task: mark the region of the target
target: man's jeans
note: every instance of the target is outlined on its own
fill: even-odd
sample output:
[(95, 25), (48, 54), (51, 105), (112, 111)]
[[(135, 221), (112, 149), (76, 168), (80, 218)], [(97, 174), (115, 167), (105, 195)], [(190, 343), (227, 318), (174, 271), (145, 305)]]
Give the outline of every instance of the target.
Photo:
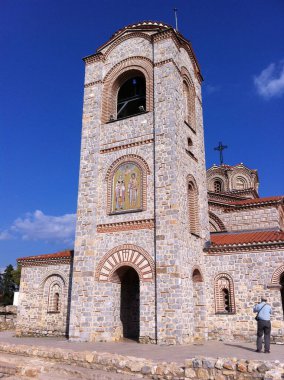
[(270, 339), (271, 327), (271, 323), (270, 321), (260, 320), (257, 323), (257, 350), (261, 351), (262, 349), (262, 337), (264, 333), (264, 347), (265, 351), (270, 351)]

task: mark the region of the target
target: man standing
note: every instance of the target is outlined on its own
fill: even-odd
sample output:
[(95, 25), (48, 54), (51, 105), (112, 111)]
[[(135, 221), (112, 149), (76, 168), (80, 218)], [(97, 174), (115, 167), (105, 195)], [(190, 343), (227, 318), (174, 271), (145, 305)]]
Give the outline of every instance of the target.
[(270, 343), (271, 323), (270, 318), (272, 310), (270, 305), (266, 303), (267, 299), (263, 296), (260, 303), (254, 306), (253, 311), (253, 312), (257, 313), (257, 348), (256, 352), (261, 352), (262, 350), (262, 337), (264, 333), (264, 345), (265, 353), (270, 353)]

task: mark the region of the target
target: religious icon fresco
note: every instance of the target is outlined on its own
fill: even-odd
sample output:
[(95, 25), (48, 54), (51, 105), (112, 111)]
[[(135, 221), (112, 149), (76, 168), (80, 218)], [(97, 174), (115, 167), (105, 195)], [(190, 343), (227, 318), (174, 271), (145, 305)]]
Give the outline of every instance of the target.
[(125, 212), (135, 210), (142, 210), (142, 180), (141, 169), (134, 163), (128, 162), (119, 166), (115, 173), (113, 177), (112, 190), (112, 212), (115, 213)]

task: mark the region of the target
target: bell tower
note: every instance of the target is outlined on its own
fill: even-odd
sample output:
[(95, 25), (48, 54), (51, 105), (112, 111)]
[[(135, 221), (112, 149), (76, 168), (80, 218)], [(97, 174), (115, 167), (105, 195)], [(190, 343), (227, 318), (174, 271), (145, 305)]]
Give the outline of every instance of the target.
[(204, 262), (203, 249), (209, 238), (209, 228), (202, 114), (201, 85), (202, 78), (198, 64), (190, 42), (168, 25), (156, 22), (143, 22), (128, 26), (118, 31), (94, 54), (84, 59), (86, 65), (77, 221), (69, 335), (71, 340), (104, 341), (115, 341), (124, 337), (138, 340), (142, 342), (171, 344), (186, 343), (206, 336), (205, 322), (206, 316), (206, 306), (204, 302)]

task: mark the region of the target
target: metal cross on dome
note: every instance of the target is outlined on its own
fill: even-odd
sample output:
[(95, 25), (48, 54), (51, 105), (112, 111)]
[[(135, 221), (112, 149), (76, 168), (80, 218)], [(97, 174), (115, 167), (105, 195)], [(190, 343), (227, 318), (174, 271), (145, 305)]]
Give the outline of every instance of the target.
[(225, 145), (222, 145), (222, 142), (219, 142), (219, 146), (214, 148), (214, 150), (218, 150), (220, 153), (220, 165), (224, 164), (223, 163), (223, 150), (229, 147)]

